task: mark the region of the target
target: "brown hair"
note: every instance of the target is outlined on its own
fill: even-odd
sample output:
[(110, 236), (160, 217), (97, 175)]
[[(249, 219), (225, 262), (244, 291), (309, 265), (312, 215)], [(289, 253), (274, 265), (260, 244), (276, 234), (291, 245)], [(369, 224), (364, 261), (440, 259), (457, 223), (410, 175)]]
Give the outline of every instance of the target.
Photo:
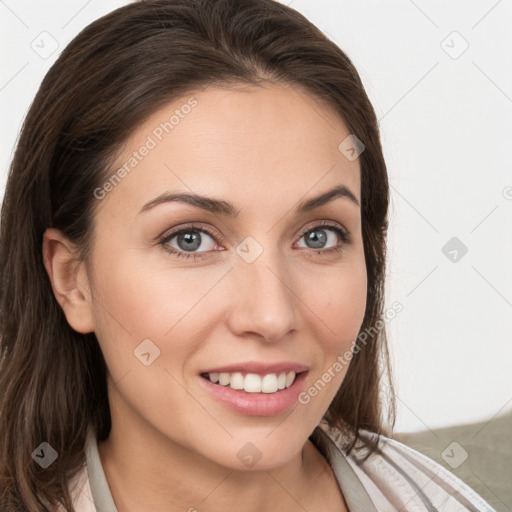
[[(42, 239), (45, 228), (56, 227), (81, 248), (81, 256), (86, 262), (92, 238), (96, 188), (111, 174), (111, 165), (124, 141), (137, 126), (160, 107), (196, 88), (240, 82), (258, 85), (270, 82), (291, 84), (326, 102), (366, 146), (360, 157), (363, 238), (368, 280), (367, 305), (361, 333), (382, 322), (389, 188), (376, 117), (360, 79), (350, 59), (300, 13), (273, 0), (154, 0), (131, 3), (91, 23), (68, 45), (46, 75), (24, 121), (11, 166), (1, 212), (0, 241), (0, 510), (47, 511), (59, 503), (74, 512), (67, 483), (82, 469), (87, 427), (91, 422), (100, 441), (108, 437), (111, 424), (106, 382), (107, 368), (95, 334), (80, 334), (71, 328), (55, 298), (42, 259)], [(326, 414), (326, 421), (346, 434), (348, 451), (355, 445), (360, 428), (389, 435), (383, 423), (382, 399), (379, 394), (382, 371), (392, 377), (384, 326), (354, 356), (344, 380)], [(46, 440), (58, 453), (57, 459), (45, 470), (31, 458), (32, 451)], [(389, 406), (388, 417), (392, 429), (395, 419), (395, 400), (392, 384), (387, 399)], [(321, 442), (315, 431), (311, 437)]]

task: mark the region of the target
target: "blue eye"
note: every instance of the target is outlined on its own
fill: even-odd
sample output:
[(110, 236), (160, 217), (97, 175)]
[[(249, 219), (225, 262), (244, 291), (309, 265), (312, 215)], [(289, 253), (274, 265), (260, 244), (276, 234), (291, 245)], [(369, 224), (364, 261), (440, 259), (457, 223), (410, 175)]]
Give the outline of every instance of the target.
[[(213, 236), (207, 230), (193, 227), (185, 228), (170, 234), (163, 242), (166, 246), (167, 250), (178, 257), (197, 257), (195, 253), (190, 251), (196, 251), (203, 243), (204, 235), (213, 239)], [(173, 239), (177, 239), (175, 242), (182, 246), (177, 248), (168, 245)], [(198, 251), (201, 252), (207, 252), (208, 248), (206, 251)], [(212, 244), (215, 248), (215, 243)]]
[[(213, 240), (213, 252), (217, 245), (215, 235), (207, 228), (194, 225), (190, 225), (173, 232), (163, 238), (160, 243), (167, 252), (178, 258), (187, 258), (201, 259), (206, 257), (204, 253), (208, 253), (212, 250), (197, 251), (204, 241), (204, 235)], [(350, 233), (337, 224), (326, 222), (308, 229), (302, 232), (300, 239), (307, 235), (307, 241), (314, 246), (307, 251), (315, 254), (315, 255), (342, 251), (345, 245), (351, 243)], [(334, 238), (337, 236), (342, 242), (332, 247), (325, 249), (323, 247), (326, 242), (332, 241), (332, 235), (328, 237), (328, 232), (335, 233)], [(171, 241), (176, 238), (177, 244), (182, 246), (175, 247), (170, 245)]]
[[(349, 235), (345, 230), (338, 227), (326, 224), (322, 224), (306, 231), (301, 236), (301, 238), (307, 235), (307, 241), (313, 244), (313, 249), (321, 249), (313, 252), (322, 254), (333, 250), (340, 252), (343, 248), (343, 244), (349, 243)], [(331, 239), (336, 237), (335, 235), (330, 237), (324, 233), (335, 232), (342, 241), (341, 245), (338, 244), (334, 247), (324, 249), (323, 245)]]

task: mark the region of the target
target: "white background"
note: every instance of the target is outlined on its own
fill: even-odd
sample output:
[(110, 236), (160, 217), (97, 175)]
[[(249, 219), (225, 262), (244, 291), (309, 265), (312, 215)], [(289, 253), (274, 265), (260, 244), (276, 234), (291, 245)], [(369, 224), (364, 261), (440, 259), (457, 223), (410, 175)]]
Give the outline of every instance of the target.
[[(512, 30), (512, 0), (495, 0), (438, 2), (413, 0), (285, 0), (287, 4), (303, 13), (350, 56), (358, 69), (379, 118), (384, 149), (390, 177), (392, 199), (388, 273), (388, 307), (397, 300), (404, 308), (388, 325), (398, 399), (397, 433), (490, 419), (512, 408)], [(2, 196), (12, 153), (21, 123), (44, 75), (66, 44), (85, 26), (102, 15), (128, 2), (90, 0), (46, 1), (0, 0), (0, 84), (1, 132), (0, 156)], [(441, 250), (452, 237), (457, 237), (469, 250), (454, 263)], [(58, 49), (44, 59), (31, 48), (45, 37), (47, 50), (55, 39)]]

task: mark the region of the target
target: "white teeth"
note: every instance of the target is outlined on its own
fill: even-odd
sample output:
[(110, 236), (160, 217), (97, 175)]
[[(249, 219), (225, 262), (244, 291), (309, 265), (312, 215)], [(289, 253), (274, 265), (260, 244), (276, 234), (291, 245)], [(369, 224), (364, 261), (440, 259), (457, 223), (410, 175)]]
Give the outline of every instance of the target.
[(259, 375), (255, 374), (247, 374), (244, 380), (244, 390), (247, 392), (253, 393), (257, 393), (261, 392), (261, 378)]
[(244, 389), (244, 378), (242, 374), (240, 373), (233, 373), (230, 379), (229, 384), (232, 389), (239, 390)]
[(277, 381), (278, 389), (281, 390), (285, 388), (286, 382), (286, 375), (285, 373), (281, 373), (278, 378)]
[(273, 393), (291, 386), (295, 379), (296, 374), (293, 370), (287, 373), (285, 372), (278, 374), (273, 373), (264, 375), (262, 378), (259, 374), (249, 373), (244, 376), (239, 372), (231, 373), (213, 373), (207, 374), (210, 381), (225, 386), (229, 386), (233, 389), (238, 390), (243, 390), (250, 393)]
[(224, 386), (228, 385), (230, 381), (230, 377), (229, 373), (220, 373), (219, 376), (219, 384)]
[(267, 374), (269, 375), (265, 375), (261, 381), (261, 391), (264, 393), (272, 393), (277, 391), (278, 389), (278, 383), (276, 374)]

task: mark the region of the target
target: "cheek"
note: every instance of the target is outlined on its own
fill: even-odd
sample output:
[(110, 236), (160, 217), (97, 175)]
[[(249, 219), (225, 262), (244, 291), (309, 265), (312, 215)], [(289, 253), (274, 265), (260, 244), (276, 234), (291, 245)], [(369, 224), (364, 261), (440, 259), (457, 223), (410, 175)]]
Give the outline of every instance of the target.
[[(211, 293), (215, 287), (226, 273), (225, 269), (212, 267), (207, 271), (198, 267), (171, 268), (162, 255), (150, 256), (127, 250), (121, 253), (112, 248), (112, 258), (97, 258), (98, 263), (95, 268), (96, 298), (94, 310), (97, 337), (112, 372), (120, 373), (127, 368), (138, 367), (139, 362), (133, 357), (142, 342), (149, 339), (155, 346), (154, 351), (165, 357), (157, 361), (157, 365), (163, 364), (166, 354), (172, 346), (172, 367), (181, 368), (187, 357), (197, 349), (208, 330), (201, 337), (202, 327), (212, 321), (221, 302), (217, 293)], [(216, 300), (212, 302), (210, 295), (216, 295)]]
[(364, 318), (366, 308), (367, 290), (367, 276), (363, 259), (363, 264), (352, 265), (342, 269), (338, 273), (334, 272), (320, 280), (316, 280), (315, 286), (317, 291), (312, 297), (312, 308), (319, 317), (319, 322), (323, 323), (328, 334), (325, 338), (327, 344), (332, 348), (345, 349), (357, 336)]
[(314, 428), (325, 413), (345, 378), (353, 356), (353, 345), (358, 335), (365, 314), (367, 290), (367, 274), (363, 259), (354, 261), (335, 272), (331, 268), (322, 279), (316, 279), (315, 289), (316, 293), (310, 295), (308, 306), (317, 314), (312, 316), (315, 328), (313, 336), (318, 343), (314, 369), (305, 384), (304, 391), (298, 396), (298, 402), (308, 410), (306, 421)]
[(111, 323), (113, 319), (117, 320), (118, 325), (137, 337), (154, 335), (160, 338), (191, 311), (194, 307), (208, 292), (222, 272), (214, 270), (207, 273), (191, 267), (170, 269), (161, 255), (148, 256), (127, 253), (123, 255), (119, 254), (109, 262), (103, 261), (101, 267), (97, 265), (96, 276), (101, 290), (97, 290), (99, 301), (103, 304), (97, 304), (96, 313)]

